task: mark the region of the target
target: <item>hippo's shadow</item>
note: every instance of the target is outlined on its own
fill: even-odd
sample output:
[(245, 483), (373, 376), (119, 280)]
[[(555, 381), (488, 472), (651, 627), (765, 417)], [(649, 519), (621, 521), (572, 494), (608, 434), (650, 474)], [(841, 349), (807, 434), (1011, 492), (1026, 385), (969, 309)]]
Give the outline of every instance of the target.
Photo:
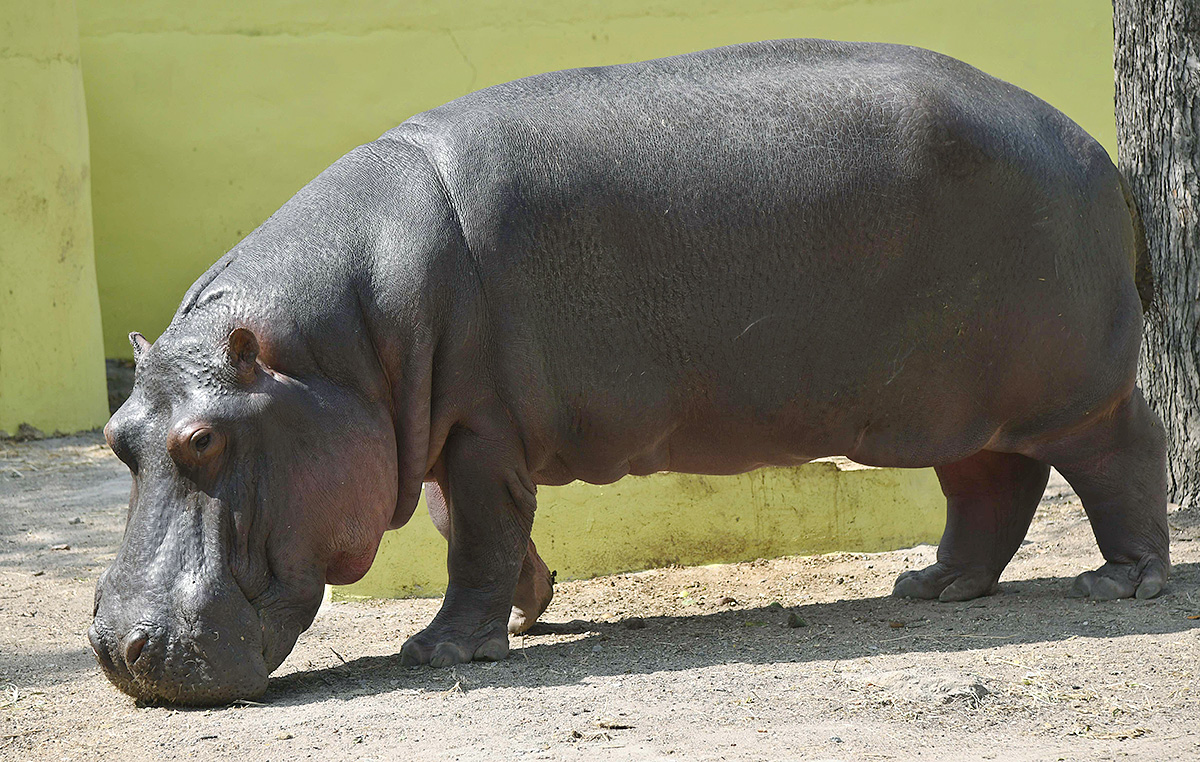
[[(919, 652), (953, 652), (991, 646), (1060, 641), (1075, 637), (1109, 637), (1142, 634), (1161, 634), (1200, 629), (1200, 621), (1187, 618), (1200, 612), (1200, 563), (1175, 565), (1169, 589), (1156, 600), (1096, 603), (1067, 597), (1070, 578), (1042, 578), (1005, 582), (998, 596), (955, 604), (876, 597), (782, 608), (766, 607), (677, 616), (646, 617), (643, 627), (630, 627), (628, 622), (573, 622), (547, 625), (543, 634), (513, 638), (510, 657), (496, 664), (473, 663), (444, 669), (400, 666), (398, 645), (394, 655), (360, 657), (334, 667), (297, 671), (273, 679), (264, 701), (277, 706), (402, 691), (467, 691), (484, 687), (536, 687), (575, 684), (597, 675), (642, 674), (736, 664), (798, 663)], [(565, 634), (581, 635), (567, 642), (552, 636)], [(788, 627), (789, 614), (801, 620), (798, 627)]]

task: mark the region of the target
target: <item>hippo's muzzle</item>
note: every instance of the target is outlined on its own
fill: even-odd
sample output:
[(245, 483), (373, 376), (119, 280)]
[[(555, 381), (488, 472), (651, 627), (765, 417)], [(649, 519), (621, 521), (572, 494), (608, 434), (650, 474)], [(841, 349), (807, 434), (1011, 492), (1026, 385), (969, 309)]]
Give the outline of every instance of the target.
[(223, 704), (241, 698), (250, 699), (260, 697), (266, 689), (269, 671), (264, 657), (262, 628), (254, 610), (236, 588), (218, 595), (186, 580), (172, 589), (171, 604), (165, 606), (141, 596), (125, 599), (107, 571), (98, 584), (94, 621), (87, 634), (95, 655), (107, 676), (122, 691), (143, 702), (197, 705)]

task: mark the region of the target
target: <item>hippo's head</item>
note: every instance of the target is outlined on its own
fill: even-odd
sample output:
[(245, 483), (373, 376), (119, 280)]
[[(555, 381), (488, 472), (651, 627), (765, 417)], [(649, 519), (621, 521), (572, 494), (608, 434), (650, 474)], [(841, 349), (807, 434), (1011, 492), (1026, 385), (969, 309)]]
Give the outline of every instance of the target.
[(99, 577), (90, 641), (107, 676), (124, 692), (144, 701), (212, 705), (263, 694), (269, 673), (281, 663), (319, 608), (324, 584), (353, 582), (367, 570), (396, 507), (397, 487), (395, 436), (387, 405), (332, 381), (327, 373), (295, 372), (272, 354), (280, 349), (258, 339), (250, 329), (225, 324), (202, 340), (171, 329), (153, 345), (133, 333), (137, 370), (133, 393), (104, 429), (110, 447), (131, 470), (133, 485), (125, 535), (114, 563)]

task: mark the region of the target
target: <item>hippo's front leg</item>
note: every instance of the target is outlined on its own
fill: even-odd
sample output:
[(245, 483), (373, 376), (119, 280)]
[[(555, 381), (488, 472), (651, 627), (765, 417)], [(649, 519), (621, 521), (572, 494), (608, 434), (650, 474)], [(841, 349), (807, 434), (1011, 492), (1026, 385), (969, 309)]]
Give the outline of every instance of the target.
[(428, 627), (403, 644), (402, 665), (428, 664), (437, 667), (477, 660), (499, 661), (509, 654), (508, 624), (513, 595), (528, 545), (536, 504), (534, 487), (525, 469), (523, 449), (515, 436), (457, 428), (446, 442), (438, 481), (447, 503), (450, 520), (448, 563), (449, 581), (442, 608)]
[[(513, 597), (508, 626), (509, 634), (521, 634), (531, 628), (546, 609), (553, 597), (553, 576), (548, 567), (538, 554), (534, 543), (531, 538), (522, 565)], [(427, 482), (424, 490), (430, 518), (439, 532), (448, 540), (450, 536), (450, 520), (448, 504), (440, 486), (435, 482)]]

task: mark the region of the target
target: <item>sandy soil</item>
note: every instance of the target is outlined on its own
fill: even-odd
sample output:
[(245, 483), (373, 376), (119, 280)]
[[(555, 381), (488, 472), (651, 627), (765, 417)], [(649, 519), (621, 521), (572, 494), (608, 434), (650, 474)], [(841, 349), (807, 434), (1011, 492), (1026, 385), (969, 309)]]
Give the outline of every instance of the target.
[(400, 667), (397, 656), (403, 639), (424, 626), (439, 605), (435, 600), (327, 604), (276, 676), (263, 703), (207, 711), (138, 707), (104, 680), (86, 644), (94, 582), (120, 543), (129, 479), (96, 435), (24, 443), (0, 442), (0, 758), (21, 760), (296, 759), (863, 760), (918, 759), (1078, 760), (1200, 758), (1200, 690), (1196, 689), (1200, 633), (1200, 514), (1181, 510), (1171, 514), (1175, 577), (1158, 600), (1094, 604), (1065, 597), (1072, 575), (1101, 562), (1077, 499), (1060, 480), (1053, 482), (1028, 538), (993, 598), (959, 604), (891, 600), (887, 595), (896, 573), (932, 562), (932, 546), (881, 554), (838, 554), (699, 568), (684, 567), (560, 584), (541, 633), (516, 639), (508, 661), (438, 670)]

